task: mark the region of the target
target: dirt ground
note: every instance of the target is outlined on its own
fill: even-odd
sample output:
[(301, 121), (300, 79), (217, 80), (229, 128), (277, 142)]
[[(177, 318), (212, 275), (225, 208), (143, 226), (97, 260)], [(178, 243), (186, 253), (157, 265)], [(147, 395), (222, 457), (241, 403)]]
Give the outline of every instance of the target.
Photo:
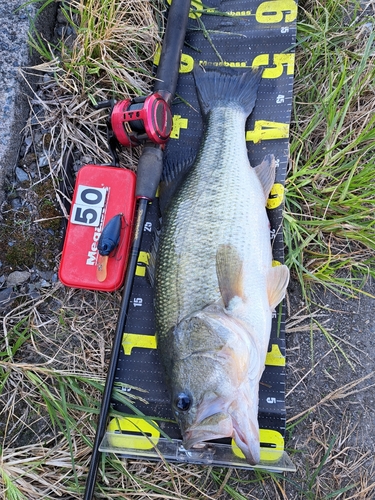
[[(316, 305), (311, 305), (309, 312), (302, 301), (297, 284), (291, 283), (288, 294), (290, 309), (287, 330), (287, 394), (286, 401), (288, 425), (290, 432), (287, 447), (293, 451), (292, 456), (300, 474), (304, 468), (307, 474), (323, 461), (324, 454), (332, 447), (315, 486), (317, 495), (320, 487), (326, 494), (349, 484), (362, 480), (371, 487), (366, 495), (357, 498), (373, 498), (375, 476), (373, 457), (375, 449), (374, 427), (375, 423), (374, 407), (375, 389), (375, 353), (373, 347), (375, 332), (374, 299), (363, 294), (357, 299), (348, 299), (321, 291), (315, 293)], [(316, 325), (312, 331), (310, 319), (296, 323), (305, 315), (309, 315), (324, 328), (324, 332)], [(367, 293), (375, 294), (374, 284), (368, 281), (364, 288)], [(332, 468), (336, 471), (332, 477)], [(327, 498), (319, 495), (315, 498)], [(304, 324), (306, 329), (300, 328)]]

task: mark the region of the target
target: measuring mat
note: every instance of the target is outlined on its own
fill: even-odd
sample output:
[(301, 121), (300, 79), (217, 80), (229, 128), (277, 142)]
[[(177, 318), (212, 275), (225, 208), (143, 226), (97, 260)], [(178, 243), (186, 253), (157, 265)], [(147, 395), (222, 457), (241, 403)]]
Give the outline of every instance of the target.
[[(255, 109), (246, 125), (246, 139), (251, 166), (259, 165), (267, 154), (274, 154), (277, 163), (276, 180), (268, 199), (267, 208), (271, 226), (270, 235), (273, 247), (274, 266), (283, 262), (282, 214), (289, 145), (289, 128), (292, 100), (297, 4), (294, 0), (247, 1), (237, 0), (205, 0), (204, 4), (199, 0), (193, 0), (180, 71), (175, 101), (172, 106), (173, 130), (165, 152), (165, 167), (184, 156), (187, 161), (196, 155), (204, 131), (192, 71), (195, 64), (210, 67), (228, 66), (237, 68), (260, 67), (264, 69)], [(168, 392), (165, 385), (156, 347), (153, 301), (153, 291), (146, 274), (153, 238), (153, 232), (159, 223), (159, 209), (157, 199), (149, 208), (143, 234), (142, 247), (134, 280), (128, 316), (118, 361), (112, 406), (124, 416), (111, 419), (100, 450), (117, 453), (123, 456), (159, 460), (161, 456), (168, 460), (236, 467), (255, 468), (247, 463), (242, 453), (231, 439), (222, 439), (204, 444), (201, 449), (185, 450), (181, 445), (181, 436), (172, 414)], [(254, 467), (276, 471), (296, 470), (284, 449), (285, 427), (285, 306), (280, 304), (274, 314), (268, 355), (265, 369), (260, 383), (258, 420), (260, 429), (261, 461)]]

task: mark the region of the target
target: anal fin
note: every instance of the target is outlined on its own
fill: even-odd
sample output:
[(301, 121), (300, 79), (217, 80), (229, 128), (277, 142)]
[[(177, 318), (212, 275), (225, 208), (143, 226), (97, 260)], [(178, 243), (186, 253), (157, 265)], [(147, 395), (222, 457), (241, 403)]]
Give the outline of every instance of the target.
[(264, 158), (261, 164), (255, 167), (253, 167), (261, 184), (263, 188), (264, 196), (266, 201), (270, 192), (275, 181), (276, 164), (274, 155), (268, 153)]

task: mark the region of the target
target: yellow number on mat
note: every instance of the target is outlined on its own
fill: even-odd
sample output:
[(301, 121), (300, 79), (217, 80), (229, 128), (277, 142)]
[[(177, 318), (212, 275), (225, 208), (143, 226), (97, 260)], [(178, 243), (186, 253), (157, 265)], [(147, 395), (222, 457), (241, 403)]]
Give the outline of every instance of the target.
[[(194, 66), (194, 60), (190, 55), (182, 53), (180, 62), (179, 73), (188, 73), (192, 71)], [(159, 44), (154, 55), (153, 63), (157, 66), (159, 64), (160, 60), (161, 51), (161, 47)]]
[(190, 55), (182, 53), (181, 56), (181, 61), (179, 71), (179, 73), (188, 73), (192, 71), (194, 66), (194, 60)]
[(145, 276), (146, 272), (146, 267), (149, 263), (150, 255), (148, 252), (140, 251), (138, 259), (138, 263), (141, 264), (145, 264), (143, 265), (137, 265), (135, 274), (138, 276)]
[(156, 335), (148, 335), (128, 333), (124, 333), (122, 341), (122, 346), (124, 350), (125, 355), (130, 355), (133, 348), (143, 348), (156, 349), (157, 346), (156, 341)]
[(272, 188), (269, 195), (266, 206), (269, 209), (274, 209), (280, 206), (282, 203), (284, 199), (284, 193), (285, 189), (283, 185), (279, 183), (275, 183)]
[[(283, 454), (284, 450), (284, 439), (278, 431), (266, 429), (260, 429), (260, 443), (266, 443), (273, 446), (269, 448), (261, 447), (260, 452), (260, 461), (266, 461), (275, 462), (279, 460)], [(236, 444), (234, 440), (232, 440), (232, 450), (235, 455), (241, 458), (245, 458), (244, 454)]]
[(282, 21), (291, 22), (295, 20), (297, 16), (297, 3), (293, 0), (270, 0), (260, 4), (256, 11), (256, 21), (260, 23), (278, 23)]
[(272, 63), (270, 63), (270, 54), (260, 54), (254, 58), (252, 63), (252, 67), (267, 66), (273, 63), (274, 67), (272, 68), (265, 68), (262, 75), (263, 78), (279, 78), (283, 74), (284, 70), (284, 65), (286, 65), (286, 71), (287, 75), (292, 75), (294, 71), (295, 54), (274, 54), (272, 57)]
[(144, 450), (151, 449), (158, 443), (160, 437), (160, 433), (157, 428), (157, 424), (153, 425), (144, 419), (135, 417), (122, 417), (120, 418), (113, 418), (109, 423), (107, 430), (108, 432), (115, 433), (108, 436), (110, 444), (118, 448), (136, 449), (140, 449)]
[[(202, 12), (195, 12), (195, 10), (203, 11), (203, 5), (201, 0), (192, 0), (191, 3), (191, 7), (189, 17), (194, 19), (201, 16), (202, 14)], [(172, 1), (173, 0), (167, 0), (169, 5), (171, 5)]]
[(173, 124), (171, 133), (170, 137), (174, 139), (178, 139), (180, 135), (180, 130), (183, 129), (187, 129), (188, 127), (188, 119), (186, 118), (182, 118), (181, 115), (174, 115), (173, 118)]
[(255, 144), (263, 140), (267, 140), (285, 138), (289, 138), (289, 124), (285, 123), (268, 121), (264, 120), (259, 120), (255, 122), (254, 130), (246, 132), (246, 141), (251, 141)]
[(276, 344), (272, 344), (271, 348), (271, 352), (267, 352), (265, 364), (269, 366), (285, 366), (285, 358), (281, 353), (279, 346)]

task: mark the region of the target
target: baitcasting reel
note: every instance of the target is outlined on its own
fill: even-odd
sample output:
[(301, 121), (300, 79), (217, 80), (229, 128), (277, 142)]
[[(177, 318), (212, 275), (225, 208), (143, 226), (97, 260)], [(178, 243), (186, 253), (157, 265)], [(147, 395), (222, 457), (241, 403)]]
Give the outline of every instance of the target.
[(116, 150), (119, 145), (129, 147), (140, 145), (146, 141), (150, 141), (156, 144), (161, 145), (165, 144), (169, 138), (172, 128), (172, 115), (169, 106), (163, 97), (158, 93), (154, 93), (146, 97), (137, 97), (116, 102), (112, 100), (99, 103), (96, 108), (112, 107), (107, 122), (109, 146), (113, 157), (117, 160)]

